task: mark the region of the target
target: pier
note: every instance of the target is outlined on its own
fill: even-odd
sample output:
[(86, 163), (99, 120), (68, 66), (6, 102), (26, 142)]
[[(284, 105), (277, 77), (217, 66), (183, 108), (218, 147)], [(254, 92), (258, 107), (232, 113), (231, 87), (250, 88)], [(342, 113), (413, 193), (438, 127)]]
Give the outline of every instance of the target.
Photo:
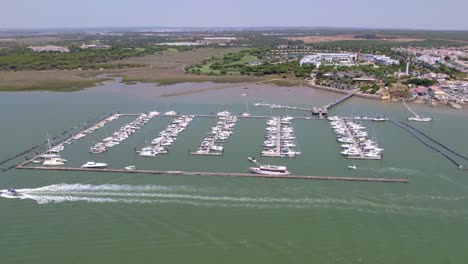
[(217, 115), (218, 121), (216, 125), (212, 127), (210, 132), (208, 134), (204, 139), (197, 151), (193, 152), (189, 150), (189, 154), (194, 155), (203, 155), (220, 156), (224, 154), (224, 144), (227, 139), (232, 135), (232, 131), (238, 120), (236, 116), (232, 116), (229, 112), (225, 112)]
[(330, 118), (330, 125), (335, 131), (338, 135), (336, 140), (341, 143), (347, 143), (341, 146), (345, 149), (340, 153), (350, 159), (375, 160), (381, 160), (383, 156), (381, 153), (382, 149), (372, 140), (368, 139), (367, 132), (359, 131), (365, 127), (343, 118), (335, 117)]
[(350, 93), (345, 96), (333, 102), (328, 104), (323, 107), (321, 107), (327, 111), (337, 105), (345, 101), (355, 95), (353, 94), (355, 93)]
[(266, 157), (283, 157), (290, 158), (295, 157), (301, 153), (297, 151), (293, 148), (296, 147), (295, 140), (294, 132), (293, 128), (291, 124), (292, 117), (287, 117), (283, 118), (279, 117), (272, 117), (267, 123), (266, 133), (265, 138), (263, 151), (261, 152), (261, 156)]
[(141, 173), (146, 174), (173, 175), (190, 176), (208, 176), (237, 177), (260, 178), (294, 179), (315, 180), (342, 181), (365, 182), (375, 182), (398, 183), (409, 183), (409, 179), (395, 178), (371, 178), (349, 177), (320, 176), (283, 175), (267, 175), (244, 173), (215, 172), (204, 172), (182, 171), (169, 171), (147, 170), (134, 170), (112, 169), (102, 169), (59, 167), (29, 167), (17, 166), (18, 169), (38, 170), (53, 171), (68, 171), (95, 172), (129, 173), (137, 174)]
[(345, 96), (337, 100), (326, 105), (321, 108), (313, 108), (312, 111), (312, 115), (317, 116), (319, 116), (319, 118), (323, 118), (327, 117), (328, 113), (329, 110), (339, 104), (345, 101), (355, 95), (355, 93), (350, 93)]

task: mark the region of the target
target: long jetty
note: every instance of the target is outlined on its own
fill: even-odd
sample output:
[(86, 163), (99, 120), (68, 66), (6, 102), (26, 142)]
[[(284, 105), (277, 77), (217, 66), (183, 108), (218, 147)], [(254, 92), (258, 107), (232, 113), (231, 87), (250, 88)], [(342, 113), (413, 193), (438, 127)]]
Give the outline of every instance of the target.
[(350, 93), (345, 96), (335, 101), (328, 104), (323, 107), (321, 107), (327, 111), (337, 105), (345, 101), (355, 95), (355, 93)]
[(112, 169), (75, 168), (67, 167), (29, 167), (17, 166), (18, 169), (58, 171), (71, 171), (94, 172), (130, 173), (139, 173), (150, 174), (169, 175), (192, 176), (212, 176), (235, 177), (264, 178), (291, 179), (321, 180), (340, 181), (369, 182), (405, 183), (409, 183), (409, 179), (395, 178), (372, 178), (350, 177), (319, 176), (282, 175), (268, 175), (244, 173), (215, 172), (204, 172), (182, 171), (170, 171), (148, 170), (134, 170)]
[(426, 146), (445, 157), (446, 158), (454, 164), (460, 169), (463, 168), (461, 164), (460, 164), (449, 156), (438, 149), (432, 146), (427, 143), (421, 138), (416, 134), (408, 128), (401, 125), (392, 120), (388, 120), (392, 123), (397, 126), (406, 131), (412, 135), (419, 141)]

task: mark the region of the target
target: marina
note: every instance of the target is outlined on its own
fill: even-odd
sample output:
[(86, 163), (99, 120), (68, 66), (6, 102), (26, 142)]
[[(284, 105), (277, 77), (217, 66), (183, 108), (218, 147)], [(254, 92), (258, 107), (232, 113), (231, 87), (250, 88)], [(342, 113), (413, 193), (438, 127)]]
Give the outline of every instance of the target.
[(341, 154), (345, 156), (349, 159), (357, 159), (378, 160), (382, 159), (382, 155), (383, 149), (379, 147), (376, 142), (368, 138), (368, 133), (361, 130), (365, 128), (361, 125), (353, 121), (344, 119), (336, 116), (333, 116), (328, 118), (330, 121), (330, 126), (334, 131), (337, 135), (337, 141), (341, 143), (341, 147), (342, 149)]
[(143, 113), (138, 116), (138, 118), (122, 127), (118, 131), (113, 133), (113, 136), (104, 138), (101, 142), (97, 143), (89, 149), (91, 153), (96, 154), (102, 153), (119, 144), (130, 136), (143, 126), (153, 118), (159, 114), (158, 112), (150, 112), (149, 114)]
[(291, 124), (291, 121), (295, 118), (291, 117), (271, 117), (267, 122), (265, 140), (263, 144), (263, 149), (260, 156), (267, 157), (295, 157), (301, 153), (295, 149), (296, 145), (294, 133), (294, 129)]
[(209, 132), (207, 137), (205, 137), (198, 149), (194, 152), (189, 150), (189, 154), (194, 155), (204, 155), (219, 156), (223, 155), (224, 151), (224, 147), (223, 145), (228, 138), (232, 135), (234, 127), (237, 121), (237, 117), (231, 115), (231, 113), (227, 111), (217, 113), (217, 124), (211, 128), (211, 131)]
[[(154, 157), (160, 154), (168, 154), (168, 147), (172, 145), (177, 138), (178, 135), (185, 130), (193, 119), (193, 116), (187, 115), (182, 115), (175, 118), (172, 122), (165, 130), (160, 132), (157, 138), (156, 138), (151, 141), (151, 144), (144, 147), (139, 151), (136, 151), (140, 157)], [(168, 116), (174, 116), (173, 114)]]
[[(48, 148), (31, 158), (25, 157), (25, 161), (17, 164), (18, 168), (30, 167), (35, 168), (41, 167), (56, 168), (64, 168), (67, 161), (59, 155), (64, 146), (80, 139), (104, 126), (111, 121), (121, 117), (136, 117), (136, 119), (122, 127), (110, 137), (105, 138), (91, 148), (90, 153), (95, 154), (104, 152), (127, 138), (137, 130), (141, 128), (151, 119), (157, 116), (174, 118), (171, 124), (149, 143), (139, 150), (134, 149), (140, 157), (155, 157), (161, 154), (169, 154), (169, 148), (177, 138), (178, 134), (186, 130), (193, 119), (200, 118), (216, 118), (216, 125), (211, 127), (210, 131), (196, 151), (189, 150), (189, 155), (224, 156), (224, 144), (232, 134), (238, 118), (255, 120), (262, 119), (267, 121), (266, 130), (261, 157), (276, 157), (289, 158), (296, 157), (301, 154), (298, 147), (291, 120), (297, 119), (306, 121), (311, 120), (324, 120), (326, 119), (305, 116), (301, 117), (275, 117), (259, 115), (232, 115), (227, 110), (216, 114), (180, 114), (174, 111), (168, 111), (164, 113), (154, 111), (139, 114), (125, 113), (118, 113), (112, 114), (93, 125), (82, 130), (55, 145), (49, 144)], [(337, 141), (341, 143), (341, 154), (349, 159), (376, 160), (381, 160), (383, 151), (375, 141), (370, 139), (363, 126), (357, 121), (372, 121), (377, 122), (388, 121), (387, 117), (371, 117), (365, 116), (343, 117), (332, 116), (327, 119), (337, 135)], [(137, 170), (134, 165), (125, 166), (125, 171), (152, 171), (150, 170)], [(460, 168), (461, 165), (441, 152)], [(31, 166), (26, 165), (31, 163), (37, 163)]]

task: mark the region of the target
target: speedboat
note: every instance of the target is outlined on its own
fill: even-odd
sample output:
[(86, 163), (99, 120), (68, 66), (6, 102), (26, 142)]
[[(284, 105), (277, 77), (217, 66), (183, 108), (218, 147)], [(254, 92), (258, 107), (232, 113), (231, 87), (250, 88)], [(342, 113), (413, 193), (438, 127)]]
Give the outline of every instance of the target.
[(348, 165), (348, 167), (347, 165), (348, 169), (352, 169), (355, 170), (358, 168), (354, 165)]
[(248, 160), (254, 163), (257, 163), (256, 159), (254, 158), (256, 157), (248, 157)]
[(290, 173), (285, 166), (264, 165), (259, 166), (261, 167), (250, 167), (249, 171), (256, 174), (269, 175), (289, 175)]
[(130, 166), (123, 167), (126, 169), (124, 170), (136, 170), (136, 167), (132, 165)]
[(154, 150), (142, 150), (141, 152), (140, 150), (139, 156), (144, 157), (154, 157), (158, 155), (158, 152)]
[(379, 122), (386, 121), (389, 119), (385, 117), (375, 117), (377, 118), (373, 118), (372, 121)]
[(94, 162), (90, 161), (92, 162), (88, 162), (81, 166), (81, 168), (103, 168), (107, 167), (107, 164), (105, 163), (100, 163)]
[(18, 192), (14, 189), (10, 188), (12, 189), (5, 190), (1, 190), (0, 193), (0, 195), (6, 197), (4, 196), (9, 197), (15, 197), (22, 196), (22, 194)]

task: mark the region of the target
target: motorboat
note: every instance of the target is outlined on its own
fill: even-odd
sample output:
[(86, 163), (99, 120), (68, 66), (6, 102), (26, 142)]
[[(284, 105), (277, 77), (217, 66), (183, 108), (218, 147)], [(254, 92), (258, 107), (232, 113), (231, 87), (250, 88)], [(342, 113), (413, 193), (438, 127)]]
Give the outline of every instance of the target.
[(386, 121), (389, 119), (385, 117), (375, 117), (377, 118), (373, 118), (372, 121), (379, 122)]
[(158, 155), (158, 152), (154, 150), (143, 150), (145, 151), (140, 151), (139, 156), (144, 157), (154, 157)]
[(266, 175), (289, 175), (290, 173), (285, 166), (264, 165), (259, 166), (261, 167), (250, 167), (249, 169), (251, 173)]
[(52, 159), (48, 159), (43, 162), (43, 165), (46, 166), (60, 166), (64, 165), (66, 161), (65, 159), (57, 158), (50, 158)]
[(354, 165), (348, 165), (348, 167), (347, 165), (348, 169), (352, 169), (355, 170), (358, 168)]
[(248, 157), (248, 160), (254, 163), (257, 163), (256, 159), (254, 158), (256, 157)]
[(124, 167), (125, 170), (136, 170), (136, 167), (132, 165)]
[(210, 149), (216, 151), (223, 151), (223, 147), (221, 146), (212, 145)]
[(89, 162), (88, 162), (81, 166), (81, 168), (103, 168), (107, 167), (107, 164), (105, 163), (100, 163), (91, 161)]
[(173, 111), (168, 111), (164, 113), (164, 115), (169, 116), (173, 116), (177, 115), (177, 112)]
[(60, 155), (56, 153), (52, 152), (47, 152), (43, 154), (40, 157), (48, 159), (53, 158), (60, 158)]
[(424, 122), (428, 122), (432, 121), (432, 118), (428, 118), (414, 117), (409, 117), (408, 120), (411, 121)]
[(12, 189), (4, 190), (0, 190), (0, 196), (5, 197), (12, 197), (10, 198), (16, 197), (24, 195), (20, 193), (14, 189), (10, 188)]

